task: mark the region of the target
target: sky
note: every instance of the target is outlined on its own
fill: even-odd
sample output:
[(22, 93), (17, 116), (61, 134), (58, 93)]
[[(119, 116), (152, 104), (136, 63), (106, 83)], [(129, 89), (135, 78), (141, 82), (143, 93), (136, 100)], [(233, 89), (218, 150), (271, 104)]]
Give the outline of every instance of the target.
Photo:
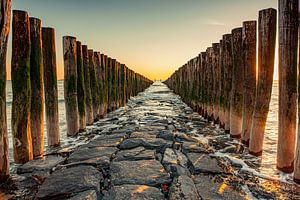
[[(44, 27), (54, 27), (56, 31), (57, 65), (58, 69), (58, 79), (63, 79), (63, 66), (62, 37), (66, 35), (71, 35), (75, 37), (90, 48), (113, 57), (133, 70), (153, 80), (161, 79), (165, 80), (177, 69), (211, 45), (212, 43), (219, 42), (223, 34), (230, 33), (233, 28), (240, 27), (243, 21), (254, 20), (258, 20), (258, 10), (272, 7), (277, 9), (277, 0), (164, 0), (13, 0), (12, 9), (28, 11), (30, 16), (40, 18)], [(8, 67), (7, 76), (10, 80), (11, 40), (10, 38), (8, 53)], [(276, 65), (274, 78), (277, 79), (278, 70)]]

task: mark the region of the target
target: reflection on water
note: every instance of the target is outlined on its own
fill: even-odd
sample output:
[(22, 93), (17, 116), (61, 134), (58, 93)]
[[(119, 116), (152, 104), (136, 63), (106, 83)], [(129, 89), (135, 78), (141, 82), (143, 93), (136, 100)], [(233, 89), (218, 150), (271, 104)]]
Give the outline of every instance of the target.
[[(266, 126), (265, 138), (264, 143), (264, 149), (262, 157), (259, 161), (261, 164), (257, 169), (261, 175), (266, 176), (272, 178), (286, 179), (286, 178), (290, 179), (291, 177), (276, 170), (276, 156), (278, 124), (278, 83), (276, 80), (273, 85), (273, 91), (268, 119)], [(67, 146), (71, 143), (74, 142), (75, 138), (68, 138), (66, 134), (65, 109), (64, 103), (63, 86), (63, 81), (58, 81), (59, 103), (60, 130), (62, 146)], [(152, 114), (159, 113), (163, 113), (167, 116), (171, 116), (176, 114), (173, 110), (167, 109), (152, 97), (152, 99), (148, 101), (136, 110), (136, 115), (141, 115), (139, 116), (144, 117), (145, 112), (149, 112), (149, 109)], [(11, 163), (13, 158), (12, 151), (13, 153), (11, 130), (11, 114), (12, 98), (11, 83), (9, 80), (7, 83), (7, 110), (8, 126), (10, 154)], [(152, 94), (156, 94), (154, 93), (157, 92), (157, 99), (163, 98), (164, 95), (169, 95), (170, 90), (162, 91), (160, 87), (152, 87)], [(230, 158), (235, 160), (235, 162), (242, 162), (244, 161), (234, 157)], [(46, 128), (45, 131), (45, 144), (47, 147), (47, 139)], [(236, 153), (240, 151), (240, 149), (235, 148)], [(134, 112), (135, 107), (133, 107), (131, 112)], [(220, 156), (221, 152), (217, 152)], [(119, 120), (123, 120), (120, 117)], [(238, 143), (234, 144), (238, 146)], [(102, 127), (103, 129), (106, 127)]]

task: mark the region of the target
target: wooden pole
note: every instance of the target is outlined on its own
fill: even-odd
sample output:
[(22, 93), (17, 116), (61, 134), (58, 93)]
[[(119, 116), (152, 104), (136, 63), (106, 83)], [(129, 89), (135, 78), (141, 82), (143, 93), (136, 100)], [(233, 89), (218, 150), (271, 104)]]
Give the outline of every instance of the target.
[(43, 88), (44, 82), (43, 78), (42, 43), (42, 31), (41, 20), (36, 18), (30, 18), (30, 34), (31, 44), (30, 67), (31, 93), (31, 115), (30, 113), (31, 121), (30, 120), (31, 128), (31, 132), (33, 152), (33, 157), (40, 156), (44, 154), (44, 86)]
[(208, 121), (212, 121), (214, 117), (213, 116), (213, 80), (213, 74), (212, 59), (213, 49), (214, 48), (210, 47), (208, 49), (207, 47), (206, 65), (206, 84), (207, 90), (206, 107), (206, 111), (207, 115), (206, 116), (208, 120)]
[[(300, 163), (300, 122), (298, 122), (298, 126), (297, 141), (295, 156), (294, 171), (294, 181), (298, 184), (300, 184), (300, 167), (299, 169)], [(300, 14), (298, 13), (298, 41), (300, 41)], [(300, 98), (298, 98), (298, 119), (300, 119), (300, 109), (299, 104), (300, 106)], [(300, 82), (300, 78), (298, 78), (298, 91), (300, 91)], [(298, 50), (298, 62), (300, 62), (300, 50)], [(299, 46), (297, 47), (300, 47), (300, 42), (298, 44)], [(300, 92), (297, 94), (299, 95)], [(300, 10), (298, 11), (299, 12)]]
[[(279, 0), (279, 120), (277, 156), (277, 168), (282, 171), (287, 172), (292, 172), (294, 169), (295, 150), (296, 136), (297, 102), (297, 67), (298, 45), (298, 8), (299, 4), (298, 0)], [(300, 180), (300, 165), (295, 165), (295, 168), (298, 173), (298, 177)]]
[(68, 136), (72, 136), (76, 135), (79, 131), (79, 115), (78, 111), (77, 88), (77, 55), (76, 38), (74, 37), (68, 36), (64, 36), (63, 38), (64, 66), (64, 93), (66, 113), (67, 129), (67, 134)]
[(219, 75), (220, 73), (219, 82), (219, 87), (220, 95), (219, 102), (220, 106), (219, 111), (219, 124), (221, 128), (225, 128), (225, 92), (225, 69), (224, 65), (223, 46), (223, 40), (220, 40), (219, 64)]
[(97, 113), (98, 119), (103, 118), (102, 108), (103, 104), (102, 88), (100, 87), (102, 86), (101, 81), (102, 83), (101, 76), (101, 63), (100, 52), (94, 52), (95, 67), (95, 71), (97, 83), (98, 89), (97, 87), (98, 99), (98, 109)]
[(237, 28), (232, 30), (232, 50), (233, 62), (232, 85), (232, 89), (230, 105), (230, 136), (234, 138), (240, 138), (241, 136), (242, 130), (242, 126), (243, 118), (242, 120), (243, 104), (243, 91), (244, 75), (243, 77), (244, 71), (242, 55), (242, 28)]
[(14, 10), (13, 13), (13, 20), (12, 27), (13, 31), (12, 40), (12, 59), (11, 68), (12, 88), (13, 92), (12, 115), (12, 130), (14, 150), (14, 155), (15, 163), (24, 163), (29, 161), (33, 159), (32, 145), (32, 141), (30, 129), (30, 114), (31, 98), (30, 75), (30, 48), (31, 44), (30, 39), (30, 25), (28, 13), (23, 11), (18, 11)]
[(256, 98), (254, 112), (252, 122), (250, 138), (249, 151), (252, 154), (257, 156), (262, 154), (262, 150), (264, 137), (265, 126), (269, 109), (269, 104), (271, 99), (272, 85), (273, 81), (274, 63), (275, 52), (276, 34), (276, 24), (277, 10), (269, 8), (271, 9), (266, 9), (259, 12), (259, 21), (258, 60), (258, 80), (256, 94)]
[(8, 138), (7, 127), (6, 104), (6, 66), (7, 46), (10, 29), (11, 11), (11, 0), (2, 0), (2, 2), (0, 5), (1, 11), (0, 9), (1, 14), (2, 22), (0, 26), (0, 182), (6, 181), (9, 176), (9, 167)]
[(220, 86), (220, 67), (219, 62), (220, 48), (220, 44), (218, 43), (214, 43), (213, 46), (213, 73), (214, 77), (213, 86), (214, 84), (213, 91), (214, 95), (213, 96), (213, 100), (214, 104), (213, 105), (214, 119), (214, 123), (217, 124), (219, 123), (219, 119), (220, 103), (220, 93), (221, 95)]
[(98, 121), (99, 117), (98, 113), (99, 111), (100, 102), (99, 101), (98, 84), (96, 76), (95, 61), (94, 53), (93, 50), (88, 50), (89, 56), (89, 61), (90, 79), (90, 85), (92, 97), (93, 113), (94, 121)]
[(206, 76), (205, 75), (206, 69), (205, 65), (206, 67), (206, 52), (202, 52), (201, 55), (201, 79), (200, 77), (201, 85), (200, 93), (201, 99), (201, 114), (204, 118), (205, 114), (205, 108), (206, 92), (207, 92), (206, 88), (206, 84), (205, 80)]
[(231, 109), (230, 102), (231, 98), (232, 82), (232, 35), (230, 34), (225, 34), (227, 35), (223, 35), (223, 44), (222, 51), (224, 70), (224, 95), (225, 115), (225, 126), (224, 128), (226, 133), (230, 133), (230, 107)]
[(252, 121), (252, 117), (255, 103), (256, 81), (256, 21), (248, 21), (243, 23), (243, 40), (242, 45), (243, 49), (244, 71), (244, 94), (243, 115), (242, 138), (242, 142), (247, 145), (249, 145), (251, 127)]
[(92, 94), (90, 84), (90, 74), (89, 57), (88, 48), (86, 45), (82, 45), (83, 63), (84, 75), (85, 91), (86, 99), (85, 97), (86, 113), (86, 121), (87, 125), (92, 125), (94, 121), (93, 107), (92, 104)]
[(112, 91), (113, 93), (112, 84), (112, 60), (109, 56), (107, 59), (108, 64), (107, 71), (107, 77), (108, 93), (108, 113), (112, 111), (113, 103), (113, 95)]
[(104, 55), (103, 71), (104, 83), (104, 106), (105, 104), (104, 113), (106, 116), (108, 108), (109, 103), (109, 99), (107, 98), (109, 98), (108, 94), (109, 90), (108, 81), (108, 68), (109, 70), (108, 63), (108, 59), (106, 55)]
[(105, 96), (105, 72), (104, 59), (104, 55), (102, 54), (100, 54), (100, 59), (99, 82), (98, 81), (99, 85), (100, 107), (100, 117), (103, 118), (104, 118), (106, 114), (105, 109), (106, 109)]
[(111, 106), (112, 110), (111, 111), (117, 110), (116, 109), (116, 83), (117, 85), (116, 80), (117, 80), (116, 77), (116, 60), (114, 59), (112, 59), (111, 66), (111, 84), (112, 88), (111, 91), (112, 89), (111, 96)]
[(43, 59), (44, 83), (45, 101), (47, 132), (47, 136), (48, 146), (58, 146), (60, 143), (59, 122), (58, 101), (57, 76), (56, 57), (55, 34), (55, 30), (52, 28), (42, 28), (42, 37)]
[(125, 81), (126, 75), (126, 66), (123, 64), (121, 64), (120, 69), (120, 76), (119, 81), (120, 79), (120, 106), (125, 106), (126, 102), (126, 98), (125, 94), (126, 90), (126, 85)]
[(78, 103), (79, 121), (79, 131), (82, 132), (86, 129), (86, 105), (85, 103), (86, 99), (85, 86), (84, 73), (83, 58), (82, 45), (80, 41), (77, 41), (76, 47), (77, 49), (77, 99)]

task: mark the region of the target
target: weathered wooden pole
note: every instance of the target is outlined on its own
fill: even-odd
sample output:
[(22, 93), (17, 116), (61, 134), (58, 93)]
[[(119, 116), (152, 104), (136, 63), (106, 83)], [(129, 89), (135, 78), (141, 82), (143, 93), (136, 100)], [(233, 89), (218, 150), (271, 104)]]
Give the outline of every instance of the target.
[[(298, 0), (279, 0), (279, 71), (279, 121), (277, 155), (277, 168), (282, 171), (287, 172), (292, 172), (294, 169), (295, 150), (296, 136), (297, 102), (297, 67), (298, 45), (298, 8), (299, 4)], [(300, 180), (300, 165), (295, 165), (295, 169), (299, 168), (298, 171), (298, 177)]]
[(219, 119), (220, 103), (220, 93), (221, 95), (220, 86), (220, 67), (219, 63), (220, 49), (220, 44), (218, 43), (214, 43), (213, 46), (213, 73), (214, 77), (213, 84), (213, 101), (214, 123), (217, 124), (219, 123)]
[(108, 68), (109, 70), (108, 63), (108, 59), (106, 55), (103, 55), (104, 59), (103, 68), (104, 70), (102, 71), (104, 80), (104, 107), (105, 105), (104, 110), (104, 115), (108, 114), (107, 113), (109, 101), (108, 91), (109, 93), (108, 72)]
[(98, 112), (99, 114), (99, 105), (100, 107), (99, 94), (98, 89), (99, 89), (97, 80), (96, 75), (95, 63), (95, 59), (93, 50), (88, 50), (89, 56), (89, 60), (90, 84), (91, 91), (92, 97), (93, 113), (94, 121), (98, 121), (99, 117)]
[(100, 54), (100, 66), (98, 83), (99, 89), (100, 105), (100, 118), (104, 118), (106, 114), (105, 109), (106, 109), (105, 96), (105, 72), (104, 59), (104, 55), (102, 54)]
[(231, 98), (232, 82), (232, 56), (232, 35), (230, 34), (225, 34), (227, 35), (223, 35), (223, 42), (222, 53), (224, 69), (224, 93), (225, 117), (225, 126), (224, 128), (226, 133), (230, 133), (230, 102)]
[(77, 88), (77, 55), (76, 38), (74, 37), (68, 36), (64, 36), (63, 38), (64, 72), (64, 93), (66, 113), (67, 129), (67, 135), (72, 136), (76, 135), (79, 131), (79, 115), (78, 111)]
[(244, 75), (244, 71), (242, 55), (242, 28), (237, 28), (232, 30), (232, 54), (233, 58), (232, 89), (230, 105), (230, 136), (234, 138), (240, 138), (241, 136), (242, 130), (242, 126), (243, 118), (242, 120), (243, 110), (243, 91)]
[(243, 43), (242, 41), (244, 68), (244, 94), (243, 115), (242, 138), (242, 142), (247, 145), (249, 145), (250, 136), (252, 121), (252, 117), (255, 103), (256, 83), (256, 26), (256, 21), (248, 21), (243, 23)]
[(9, 163), (8, 142), (7, 124), (6, 107), (6, 66), (7, 46), (10, 29), (11, 11), (11, 0), (2, 0), (0, 7), (1, 16), (2, 22), (0, 26), (0, 182), (6, 181), (9, 176)]
[(212, 59), (213, 49), (214, 48), (210, 47), (208, 49), (207, 47), (206, 65), (206, 84), (207, 90), (206, 107), (206, 118), (209, 120), (207, 121), (212, 121), (213, 119), (213, 83), (214, 79), (213, 74)]
[(205, 76), (206, 70), (206, 52), (202, 52), (201, 55), (201, 64), (200, 62), (201, 70), (201, 76), (200, 80), (201, 84), (200, 94), (201, 98), (200, 101), (201, 99), (201, 114), (204, 118), (205, 114), (205, 109), (206, 111), (205, 104), (207, 92), (205, 78), (207, 77)]
[(78, 103), (79, 121), (79, 131), (81, 132), (85, 130), (86, 128), (86, 102), (85, 104), (86, 98), (85, 88), (84, 71), (83, 58), (82, 45), (80, 41), (77, 41), (76, 47), (77, 49), (77, 99)]
[[(294, 167), (294, 181), (298, 184), (300, 184), (300, 150), (300, 122), (298, 122), (298, 126), (297, 141), (295, 156)], [(300, 41), (300, 14), (298, 14), (298, 19), (299, 17), (298, 24), (298, 41)], [(300, 102), (300, 98), (298, 98), (298, 118), (300, 118), (300, 106), (299, 108)], [(298, 78), (298, 91), (300, 91), (300, 78)], [(300, 52), (298, 49), (298, 63), (300, 60)], [(300, 43), (298, 43), (298, 44), (300, 48)]]
[(276, 38), (276, 25), (277, 11), (271, 8), (270, 9), (266, 9), (259, 12), (259, 19), (258, 56), (258, 81), (257, 85), (255, 105), (252, 122), (250, 138), (249, 151), (252, 154), (257, 156), (262, 154), (262, 150), (263, 144), (265, 127), (270, 104), (272, 88), (274, 67), (275, 48)]
[(117, 61), (116, 60), (115, 69), (115, 85), (114, 83), (115, 87), (115, 109), (118, 109), (119, 107), (119, 67), (120, 63)]
[(30, 67), (31, 92), (31, 113), (30, 115), (31, 119), (30, 123), (31, 127), (31, 132), (33, 152), (33, 157), (41, 156), (44, 152), (44, 89), (43, 84), (44, 86), (43, 71), (43, 64), (42, 57), (43, 59), (42, 50), (42, 24), (40, 19), (34, 18), (30, 18), (30, 34), (31, 44)]
[(58, 146), (60, 143), (59, 122), (58, 103), (58, 97), (57, 78), (56, 55), (55, 34), (55, 30), (52, 28), (42, 28), (42, 37), (43, 59), (44, 84), (45, 100), (46, 118), (47, 136), (48, 146)]
[(82, 45), (83, 63), (84, 76), (85, 90), (85, 98), (86, 112), (85, 110), (86, 116), (86, 124), (89, 125), (93, 124), (94, 120), (93, 108), (92, 103), (93, 102), (91, 89), (90, 84), (90, 74), (89, 57), (88, 48), (86, 45)]
[(103, 118), (102, 108), (103, 106), (103, 96), (102, 89), (101, 68), (101, 63), (100, 52), (94, 52), (95, 67), (95, 71), (97, 83), (98, 89), (97, 87), (98, 99), (99, 106), (98, 104), (98, 109), (97, 113), (98, 119)]
[(220, 44), (219, 61), (219, 75), (220, 73), (219, 80), (219, 89), (220, 93), (219, 104), (220, 105), (219, 112), (219, 124), (221, 128), (225, 128), (225, 91), (225, 69), (224, 65), (223, 46), (223, 40), (220, 40)]
[(30, 129), (30, 111), (31, 103), (30, 70), (30, 49), (31, 45), (30, 38), (30, 25), (28, 13), (23, 11), (18, 11), (14, 10), (13, 13), (12, 33), (13, 31), (12, 40), (12, 60), (11, 67), (12, 89), (13, 93), (12, 114), (12, 130), (14, 150), (14, 155), (15, 163), (24, 163), (29, 161), (33, 159), (32, 142), (31, 134)]
[(120, 76), (119, 78), (120, 82), (119, 86), (120, 84), (120, 106), (125, 106), (126, 102), (126, 95), (125, 97), (126, 87), (125, 81), (126, 75), (126, 66), (123, 64), (121, 64), (120, 69)]
[(111, 111), (114, 111), (116, 108), (116, 83), (117, 85), (116, 80), (117, 80), (116, 77), (116, 61), (117, 60), (113, 59), (111, 61)]

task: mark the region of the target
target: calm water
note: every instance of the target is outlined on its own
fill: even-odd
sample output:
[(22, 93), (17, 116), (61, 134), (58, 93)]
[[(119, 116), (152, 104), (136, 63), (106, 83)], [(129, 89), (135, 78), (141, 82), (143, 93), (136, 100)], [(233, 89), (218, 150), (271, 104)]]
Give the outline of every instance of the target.
[[(264, 150), (263, 155), (261, 161), (261, 165), (259, 170), (262, 175), (272, 178), (273, 177), (281, 178), (285, 179), (287, 175), (279, 172), (276, 169), (276, 154), (277, 142), (278, 120), (278, 82), (274, 82), (273, 87), (273, 91), (269, 114), (266, 129), (264, 144)], [(66, 134), (65, 109), (64, 102), (63, 85), (63, 81), (58, 81), (58, 89), (59, 93), (58, 95), (59, 99), (59, 103), (60, 129), (62, 146), (66, 146), (69, 142), (70, 144), (74, 138), (68, 138)], [(10, 159), (14, 158), (13, 157), (13, 151), (11, 129), (11, 116), (12, 96), (11, 83), (9, 80), (7, 83), (7, 109), (8, 127), (10, 150), (10, 155), (11, 153)], [(45, 137), (45, 144), (47, 150), (47, 137)], [(47, 135), (45, 129), (45, 136)], [(13, 163), (12, 159), (10, 163)]]

